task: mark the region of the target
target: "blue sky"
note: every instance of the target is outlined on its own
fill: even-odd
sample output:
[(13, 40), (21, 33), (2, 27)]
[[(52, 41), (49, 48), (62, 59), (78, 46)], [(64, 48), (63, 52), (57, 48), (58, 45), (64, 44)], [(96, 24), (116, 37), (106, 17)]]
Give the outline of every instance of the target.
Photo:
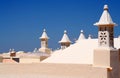
[(66, 30), (68, 31), (68, 35), (73, 43), (75, 38), (76, 40), (79, 36), (80, 30), (83, 29), (86, 36), (87, 38), (90, 33), (91, 35), (92, 33), (93, 37), (97, 37), (97, 26), (93, 26), (94, 23), (98, 21), (103, 11), (103, 8), (104, 4), (108, 4), (109, 8), (109, 11), (112, 17), (113, 21), (117, 23), (119, 25), (115, 27), (115, 36), (116, 38), (119, 34), (120, 36), (120, 11), (119, 9), (120, 5), (120, 1), (118, 0), (0, 0), (0, 52), (6, 52), (10, 49), (8, 48), (13, 48), (18, 51), (21, 50), (27, 51), (31, 51), (35, 48), (39, 48), (40, 46), (40, 42), (39, 38), (41, 35), (44, 28), (47, 30), (47, 33), (50, 38), (49, 43), (49, 47), (55, 49), (59, 47), (58, 41), (60, 40), (63, 35), (63, 31)]

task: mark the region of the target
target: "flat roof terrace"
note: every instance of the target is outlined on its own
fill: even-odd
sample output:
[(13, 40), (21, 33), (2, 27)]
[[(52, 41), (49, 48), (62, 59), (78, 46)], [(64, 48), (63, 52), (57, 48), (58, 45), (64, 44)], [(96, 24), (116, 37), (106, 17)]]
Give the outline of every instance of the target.
[(0, 67), (0, 78), (107, 78), (107, 70), (108, 72), (107, 68), (103, 67), (93, 67), (92, 65), (82, 64), (60, 64), (44, 63), (39, 63), (23, 64), (2, 64), (1, 62)]

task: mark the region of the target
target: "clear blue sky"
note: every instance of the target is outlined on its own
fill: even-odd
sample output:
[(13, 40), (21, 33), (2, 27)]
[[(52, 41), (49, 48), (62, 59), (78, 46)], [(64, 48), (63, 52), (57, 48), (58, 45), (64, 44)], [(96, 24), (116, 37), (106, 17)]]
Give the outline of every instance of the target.
[(81, 29), (83, 29), (86, 36), (87, 38), (89, 33), (93, 35), (93, 37), (97, 37), (97, 27), (92, 25), (94, 24), (93, 23), (97, 22), (99, 19), (103, 11), (103, 8), (104, 4), (108, 4), (109, 8), (109, 11), (112, 17), (113, 21), (117, 23), (119, 25), (115, 27), (115, 36), (116, 38), (119, 34), (120, 36), (120, 8), (120, 0), (0, 0), (0, 52), (6, 52), (10, 49), (8, 48), (13, 48), (18, 51), (21, 50), (28, 51), (32, 51), (35, 47), (38, 48), (40, 47), (40, 42), (39, 38), (41, 35), (44, 28), (47, 30), (48, 35), (50, 38), (49, 43), (49, 47), (54, 49), (60, 47), (60, 46), (58, 43), (58, 42), (61, 38), (63, 34), (63, 31), (66, 30), (68, 31), (68, 35), (73, 42), (75, 38), (78, 38), (79, 34)]

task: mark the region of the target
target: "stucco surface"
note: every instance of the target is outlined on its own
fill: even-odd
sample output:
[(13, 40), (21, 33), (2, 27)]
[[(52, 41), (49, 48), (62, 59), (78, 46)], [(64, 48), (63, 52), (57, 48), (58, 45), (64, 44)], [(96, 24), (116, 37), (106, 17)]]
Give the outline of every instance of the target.
[[(43, 61), (41, 62), (46, 63), (65, 63), (80, 64), (93, 64), (93, 53), (95, 48), (98, 48), (98, 39), (82, 39), (84, 40), (80, 40), (73, 44), (67, 48), (63, 50), (60, 50), (56, 51), (52, 54), (51, 55), (51, 56)], [(119, 38), (115, 38), (114, 40), (114, 44), (115, 48), (118, 48), (116, 49), (120, 48), (120, 44), (117, 42), (120, 42), (120, 39)]]

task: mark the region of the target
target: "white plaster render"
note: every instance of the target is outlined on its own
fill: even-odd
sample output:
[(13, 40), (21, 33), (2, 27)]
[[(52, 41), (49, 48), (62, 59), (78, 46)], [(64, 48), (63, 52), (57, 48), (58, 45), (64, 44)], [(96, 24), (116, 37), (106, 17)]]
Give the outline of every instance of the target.
[[(74, 44), (73, 44), (67, 48), (63, 50), (58, 50), (52, 53), (50, 57), (42, 61), (44, 63), (65, 63), (80, 64), (93, 64), (93, 53), (94, 49), (98, 47), (98, 39), (87, 39), (83, 40), (79, 40), (79, 42), (78, 42)], [(118, 49), (120, 48), (120, 44), (117, 42), (120, 42), (120, 39), (116, 38), (114, 38), (114, 44), (117, 49)], [(102, 47), (105, 49), (107, 49), (107, 47)]]
[(67, 31), (65, 29), (64, 34), (62, 38), (60, 42), (59, 40), (59, 43), (64, 43), (68, 42), (71, 43), (71, 42), (67, 34)]
[(108, 11), (108, 6), (106, 5), (104, 5), (104, 10), (101, 17), (100, 18), (99, 22), (98, 22), (93, 25), (102, 25), (105, 24), (103, 25), (110, 24), (115, 25), (117, 24), (113, 22), (111, 17)]
[(80, 35), (77, 41), (84, 39), (86, 39), (84, 33), (82, 29), (80, 32)]
[(45, 39), (43, 38), (48, 39), (49, 39), (48, 35), (47, 34), (45, 28), (43, 31), (42, 37), (41, 35), (40, 39)]

